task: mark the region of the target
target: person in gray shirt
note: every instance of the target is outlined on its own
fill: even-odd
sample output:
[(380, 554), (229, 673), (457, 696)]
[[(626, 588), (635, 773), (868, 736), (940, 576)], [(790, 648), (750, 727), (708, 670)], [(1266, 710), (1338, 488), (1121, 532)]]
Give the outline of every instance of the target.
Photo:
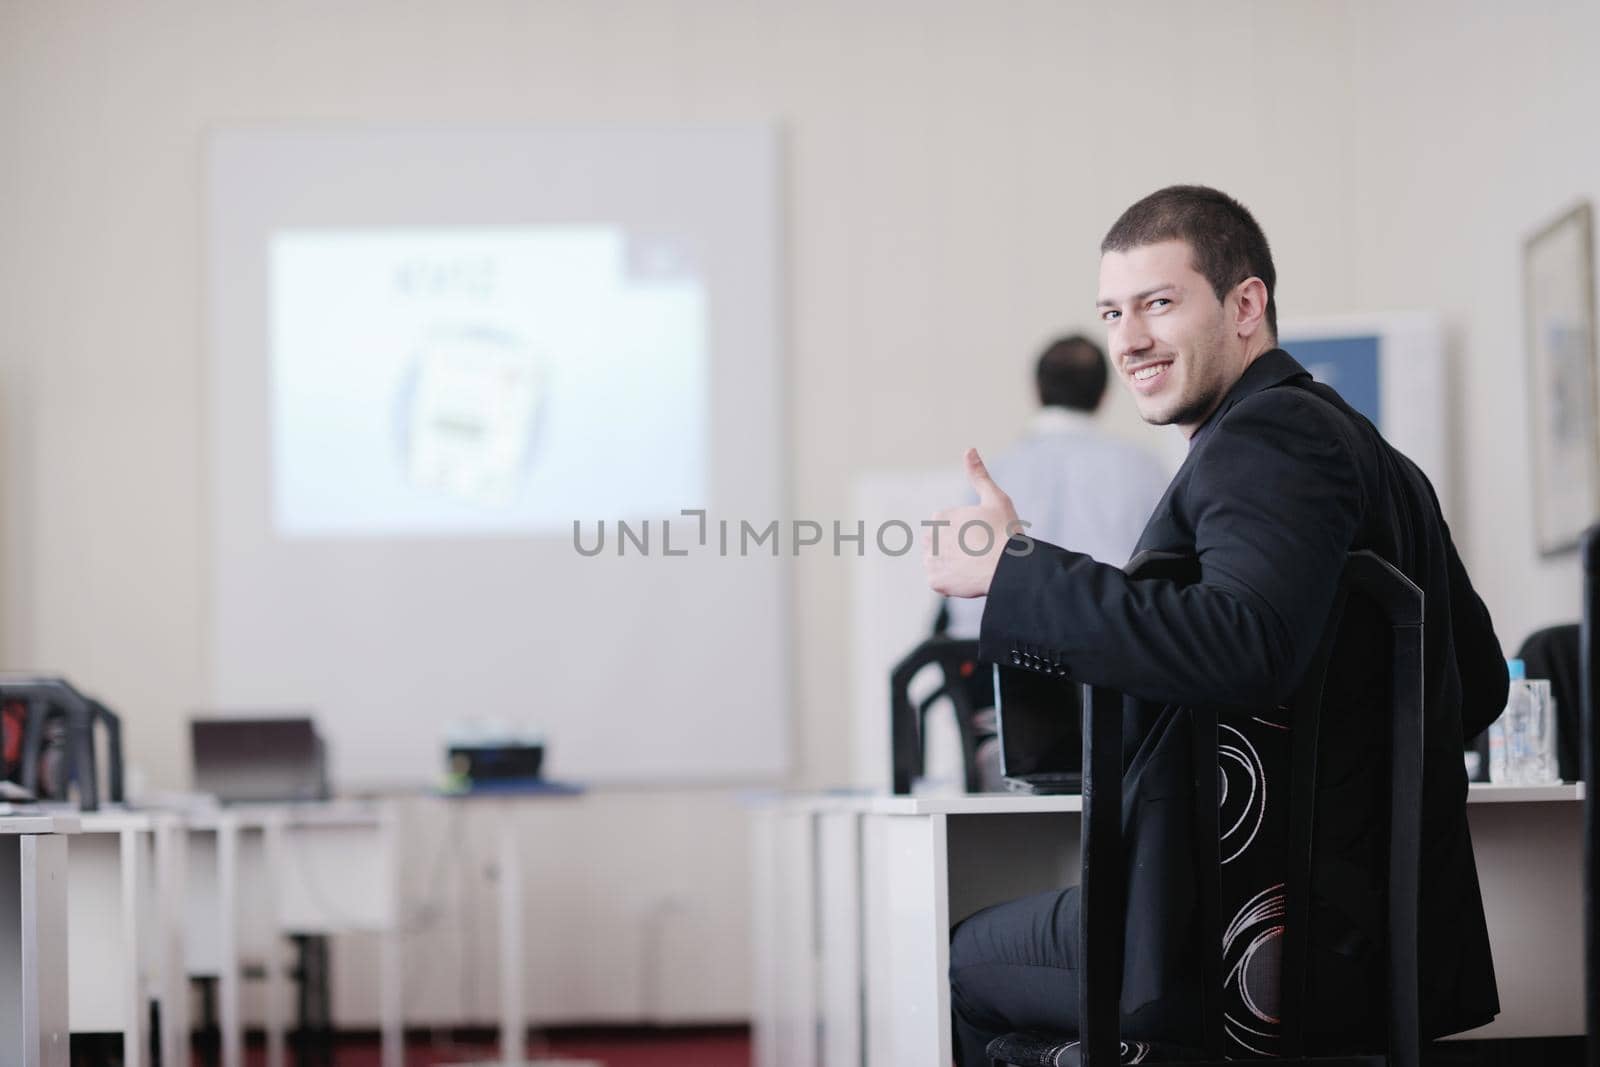
[[(1107, 389), (1108, 366), (1102, 349), (1080, 334), (1054, 340), (1041, 352), (1035, 372), (1040, 406), (1024, 438), (987, 464), (997, 483), (1005, 486), (1030, 537), (1054, 544), (1070, 545), (1099, 561), (1117, 566), (1124, 565), (1169, 481), (1169, 475), (1150, 452), (1106, 434), (1094, 417)], [(978, 635), (986, 598), (947, 600), (941, 615), (947, 636), (967, 639)]]

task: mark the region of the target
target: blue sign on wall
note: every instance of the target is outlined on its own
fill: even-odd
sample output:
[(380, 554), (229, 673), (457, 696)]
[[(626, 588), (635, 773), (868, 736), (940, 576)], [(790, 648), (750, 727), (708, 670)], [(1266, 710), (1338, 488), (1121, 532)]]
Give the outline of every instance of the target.
[(1317, 380), (1335, 389), (1345, 401), (1368, 418), (1376, 426), (1382, 427), (1379, 379), (1379, 338), (1374, 335), (1308, 340), (1283, 339), (1282, 344)]

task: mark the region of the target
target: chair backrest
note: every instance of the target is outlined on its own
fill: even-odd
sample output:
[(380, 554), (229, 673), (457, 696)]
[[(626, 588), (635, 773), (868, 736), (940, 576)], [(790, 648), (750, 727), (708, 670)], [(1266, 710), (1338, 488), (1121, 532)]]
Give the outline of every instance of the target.
[(1585, 782), (1583, 843), (1585, 948), (1586, 1062), (1591, 1067), (1600, 1067), (1600, 969), (1600, 852), (1600, 813), (1596, 772), (1600, 770), (1600, 726), (1596, 725), (1597, 687), (1600, 683), (1600, 633), (1600, 528), (1599, 524), (1586, 531), (1582, 538), (1583, 584), (1580, 630), (1580, 675), (1582, 748), (1581, 756)]
[[(0, 675), (0, 701), (19, 703), (26, 708), (17, 784), (43, 799), (65, 800), (68, 786), (77, 786), (79, 807), (85, 811), (97, 810), (100, 800), (94, 730), (98, 726), (104, 730), (107, 742), (108, 794), (113, 804), (123, 802), (122, 756), (120, 718), (102, 703), (84, 696), (64, 679), (50, 676)], [(61, 796), (42, 796), (42, 787), (46, 785), (40, 772), (51, 745), (60, 743), (61, 781), (54, 783)], [(50, 723), (54, 719), (61, 723), (59, 740), (53, 739)]]
[[(963, 756), (965, 789), (968, 793), (978, 791), (977, 736), (974, 724), (976, 713), (993, 703), (980, 703), (976, 694), (989, 691), (991, 674), (987, 667), (979, 668), (977, 640), (934, 636), (922, 642), (893, 668), (890, 681), (892, 786), (894, 794), (909, 794), (914, 780), (923, 774), (925, 759), (925, 728), (928, 711), (941, 699), (947, 699), (954, 710)], [(912, 697), (912, 679), (931, 665), (941, 673), (937, 688), (919, 700)]]
[[(1356, 595), (1372, 603), (1390, 624), (1391, 766), (1389, 800), (1390, 835), (1388, 913), (1389, 1053), (1395, 1067), (1414, 1067), (1420, 1060), (1417, 918), (1421, 844), (1422, 714), (1422, 591), (1373, 552), (1357, 552), (1348, 557), (1335, 604), (1313, 660), (1291, 701), (1291, 771), (1281, 1017), (1284, 1056), (1302, 1055), (1317, 759), (1324, 680), (1348, 599)], [(1122, 725), (1125, 698), (1113, 691), (1085, 685), (1080, 930), (1083, 981), (1080, 985), (1080, 1051), (1082, 1067), (1108, 1067), (1120, 1061), (1120, 981), (1123, 972)], [(1205, 948), (1200, 962), (1203, 1038), (1208, 1056), (1222, 1058), (1222, 944), (1217, 762), (1218, 729), (1217, 708), (1193, 708), (1194, 766), (1197, 894)], [(1127, 566), (1131, 578), (1194, 581), (1199, 575), (1194, 557), (1142, 554)]]

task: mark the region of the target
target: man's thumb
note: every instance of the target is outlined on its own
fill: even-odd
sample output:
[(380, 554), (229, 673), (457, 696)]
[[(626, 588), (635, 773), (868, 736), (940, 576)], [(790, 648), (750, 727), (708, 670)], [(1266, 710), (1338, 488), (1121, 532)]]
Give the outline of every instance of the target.
[(969, 447), (965, 455), (966, 470), (970, 485), (978, 495), (980, 503), (987, 505), (998, 503), (1005, 495), (994, 482), (977, 450)]

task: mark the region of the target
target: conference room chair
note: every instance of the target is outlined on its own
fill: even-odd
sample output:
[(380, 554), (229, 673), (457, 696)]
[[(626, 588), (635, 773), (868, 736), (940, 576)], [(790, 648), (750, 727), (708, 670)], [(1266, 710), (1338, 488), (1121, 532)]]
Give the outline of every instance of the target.
[[(1600, 684), (1600, 634), (1596, 634), (1600, 621), (1600, 525), (1590, 527), (1581, 539), (1583, 579), (1579, 647), (1581, 722), (1581, 761), (1586, 783), (1595, 781), (1595, 772), (1600, 769), (1600, 725), (1595, 720), (1600, 701), (1595, 690)], [(1583, 804), (1583, 889), (1586, 1039), (1585, 1063), (1592, 1067), (1600, 1067), (1600, 810), (1599, 790), (1586, 787)]]
[[(5, 735), (5, 752), (16, 751), (15, 783), (39, 800), (62, 801), (75, 799), (82, 811), (97, 811), (102, 795), (97, 749), (97, 730), (105, 745), (105, 795), (113, 805), (124, 801), (121, 725), (119, 716), (99, 701), (82, 694), (64, 678), (23, 674), (0, 674), (0, 734)], [(9, 736), (13, 730), (20, 730), (20, 737)]]
[[(913, 782), (925, 773), (927, 728), (930, 714), (942, 704), (950, 709), (960, 738), (965, 792), (981, 792), (985, 785), (980, 765), (981, 750), (992, 741), (993, 729), (989, 724), (993, 709), (991, 672), (977, 662), (978, 641), (934, 636), (925, 640), (894, 666), (891, 675), (891, 750), (893, 793), (910, 794)], [(930, 669), (936, 677), (935, 687), (919, 697), (917, 679)]]
[[(1287, 876), (1280, 990), (1281, 1056), (1275, 1062), (1333, 1067), (1416, 1067), (1420, 1062), (1417, 921), (1421, 839), (1423, 592), (1399, 571), (1369, 551), (1348, 556), (1334, 607), (1312, 663), (1291, 701)], [(1352, 599), (1363, 598), (1390, 624), (1389, 697), (1392, 705), (1389, 804), (1387, 1054), (1306, 1058), (1303, 1026), (1309, 944), (1307, 918), (1310, 899), (1318, 743), (1324, 717), (1323, 697), (1331, 653)], [(1119, 1006), (1124, 959), (1122, 819), (1124, 697), (1107, 689), (1085, 686), (1081, 873), (1079, 1034), (1011, 1033), (995, 1039), (987, 1049), (992, 1064), (1022, 1067), (1105, 1067), (1125, 1063), (1222, 1064), (1224, 1056), (1222, 920), (1238, 902), (1222, 900), (1218, 774), (1195, 774), (1195, 838), (1206, 852), (1195, 868), (1204, 949), (1200, 963), (1202, 1048), (1162, 1047), (1121, 1039)], [(1192, 711), (1196, 767), (1217, 766), (1220, 712), (1204, 707)], [(1166, 557), (1130, 563), (1131, 577), (1192, 580), (1199, 574), (1195, 559)]]

